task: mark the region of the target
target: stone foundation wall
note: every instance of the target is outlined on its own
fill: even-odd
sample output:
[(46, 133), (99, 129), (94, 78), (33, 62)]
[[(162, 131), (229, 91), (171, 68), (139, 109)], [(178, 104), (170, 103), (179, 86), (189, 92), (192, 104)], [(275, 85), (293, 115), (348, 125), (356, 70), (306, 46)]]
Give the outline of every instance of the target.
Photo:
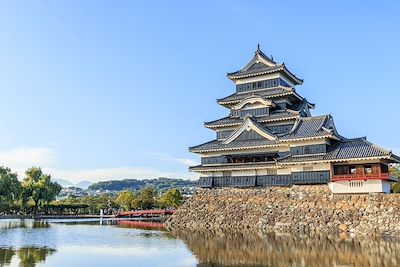
[(166, 226), (171, 229), (216, 230), (242, 230), (246, 229), (270, 232), (341, 232), (400, 236), (400, 194), (351, 194), (335, 195), (331, 193), (327, 185), (276, 187), (264, 188), (225, 188), (199, 189), (195, 195), (184, 203), (166, 222)]

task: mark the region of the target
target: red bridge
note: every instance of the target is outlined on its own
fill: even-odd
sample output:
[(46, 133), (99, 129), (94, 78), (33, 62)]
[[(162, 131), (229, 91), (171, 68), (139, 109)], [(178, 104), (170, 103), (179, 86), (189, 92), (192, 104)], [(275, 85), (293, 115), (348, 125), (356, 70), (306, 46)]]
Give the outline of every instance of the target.
[(152, 210), (142, 210), (123, 212), (119, 213), (114, 216), (118, 218), (129, 217), (146, 217), (153, 216), (168, 215), (172, 215), (175, 211), (176, 210), (162, 209), (156, 209)]

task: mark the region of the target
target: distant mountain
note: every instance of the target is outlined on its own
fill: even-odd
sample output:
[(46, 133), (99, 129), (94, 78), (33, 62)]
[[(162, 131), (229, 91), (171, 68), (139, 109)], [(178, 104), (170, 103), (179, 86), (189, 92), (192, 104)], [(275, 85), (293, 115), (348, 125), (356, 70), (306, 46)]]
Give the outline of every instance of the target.
[(51, 179), (55, 182), (56, 182), (63, 187), (69, 187), (74, 186), (74, 184), (67, 180), (63, 179)]
[(159, 192), (163, 192), (169, 189), (175, 188), (188, 187), (192, 187), (196, 186), (196, 181), (179, 179), (167, 178), (159, 178), (155, 179), (149, 179), (141, 180), (133, 179), (117, 180), (105, 181), (92, 184), (88, 189), (94, 190), (98, 190), (107, 191), (105, 190), (114, 191), (130, 190), (133, 191), (140, 190), (146, 186), (152, 187)]
[(92, 183), (88, 181), (82, 181), (80, 182), (76, 184), (75, 183), (75, 187), (81, 188), (84, 189), (88, 189), (88, 187), (92, 185)]

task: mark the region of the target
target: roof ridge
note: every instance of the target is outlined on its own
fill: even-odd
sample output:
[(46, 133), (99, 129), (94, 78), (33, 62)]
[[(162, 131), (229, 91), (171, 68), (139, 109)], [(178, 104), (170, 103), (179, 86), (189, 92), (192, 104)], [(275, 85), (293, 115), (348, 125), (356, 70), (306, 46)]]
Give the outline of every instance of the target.
[(317, 129), (317, 131), (321, 130), (325, 124), (326, 121), (328, 117), (326, 114), (323, 118), (324, 118)]
[(319, 115), (317, 116), (312, 116), (306, 117), (302, 117), (303, 120), (308, 120), (320, 118), (326, 117), (329, 115)]
[(386, 149), (369, 141), (365, 138), (364, 140), (363, 138), (363, 141), (376, 149), (377, 149), (382, 152), (386, 154), (391, 155), (392, 153), (392, 151)]

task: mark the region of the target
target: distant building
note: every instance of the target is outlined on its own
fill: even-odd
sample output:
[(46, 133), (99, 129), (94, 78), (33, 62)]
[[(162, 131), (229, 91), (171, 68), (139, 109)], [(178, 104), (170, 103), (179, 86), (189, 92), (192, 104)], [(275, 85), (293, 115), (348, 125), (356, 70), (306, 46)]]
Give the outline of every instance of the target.
[(389, 163), (400, 163), (400, 158), (389, 151), (371, 143), (365, 137), (348, 139), (338, 133), (331, 115), (312, 116), (310, 111), (315, 105), (309, 102), (296, 91), (295, 87), (304, 82), (286, 68), (285, 64), (278, 64), (266, 55), (258, 48), (250, 62), (242, 70), (226, 75), (236, 84), (236, 93), (218, 100), (218, 104), (230, 109), (230, 114), (225, 118), (205, 123), (205, 127), (216, 131), (216, 139), (197, 146), (191, 147), (190, 151), (201, 155), (201, 165), (191, 167), (190, 170), (202, 174), (197, 184), (201, 187), (242, 187), (265, 186), (285, 186), (309, 184), (328, 184), (333, 193), (347, 193), (390, 192), (390, 182), (396, 180), (389, 173)]

